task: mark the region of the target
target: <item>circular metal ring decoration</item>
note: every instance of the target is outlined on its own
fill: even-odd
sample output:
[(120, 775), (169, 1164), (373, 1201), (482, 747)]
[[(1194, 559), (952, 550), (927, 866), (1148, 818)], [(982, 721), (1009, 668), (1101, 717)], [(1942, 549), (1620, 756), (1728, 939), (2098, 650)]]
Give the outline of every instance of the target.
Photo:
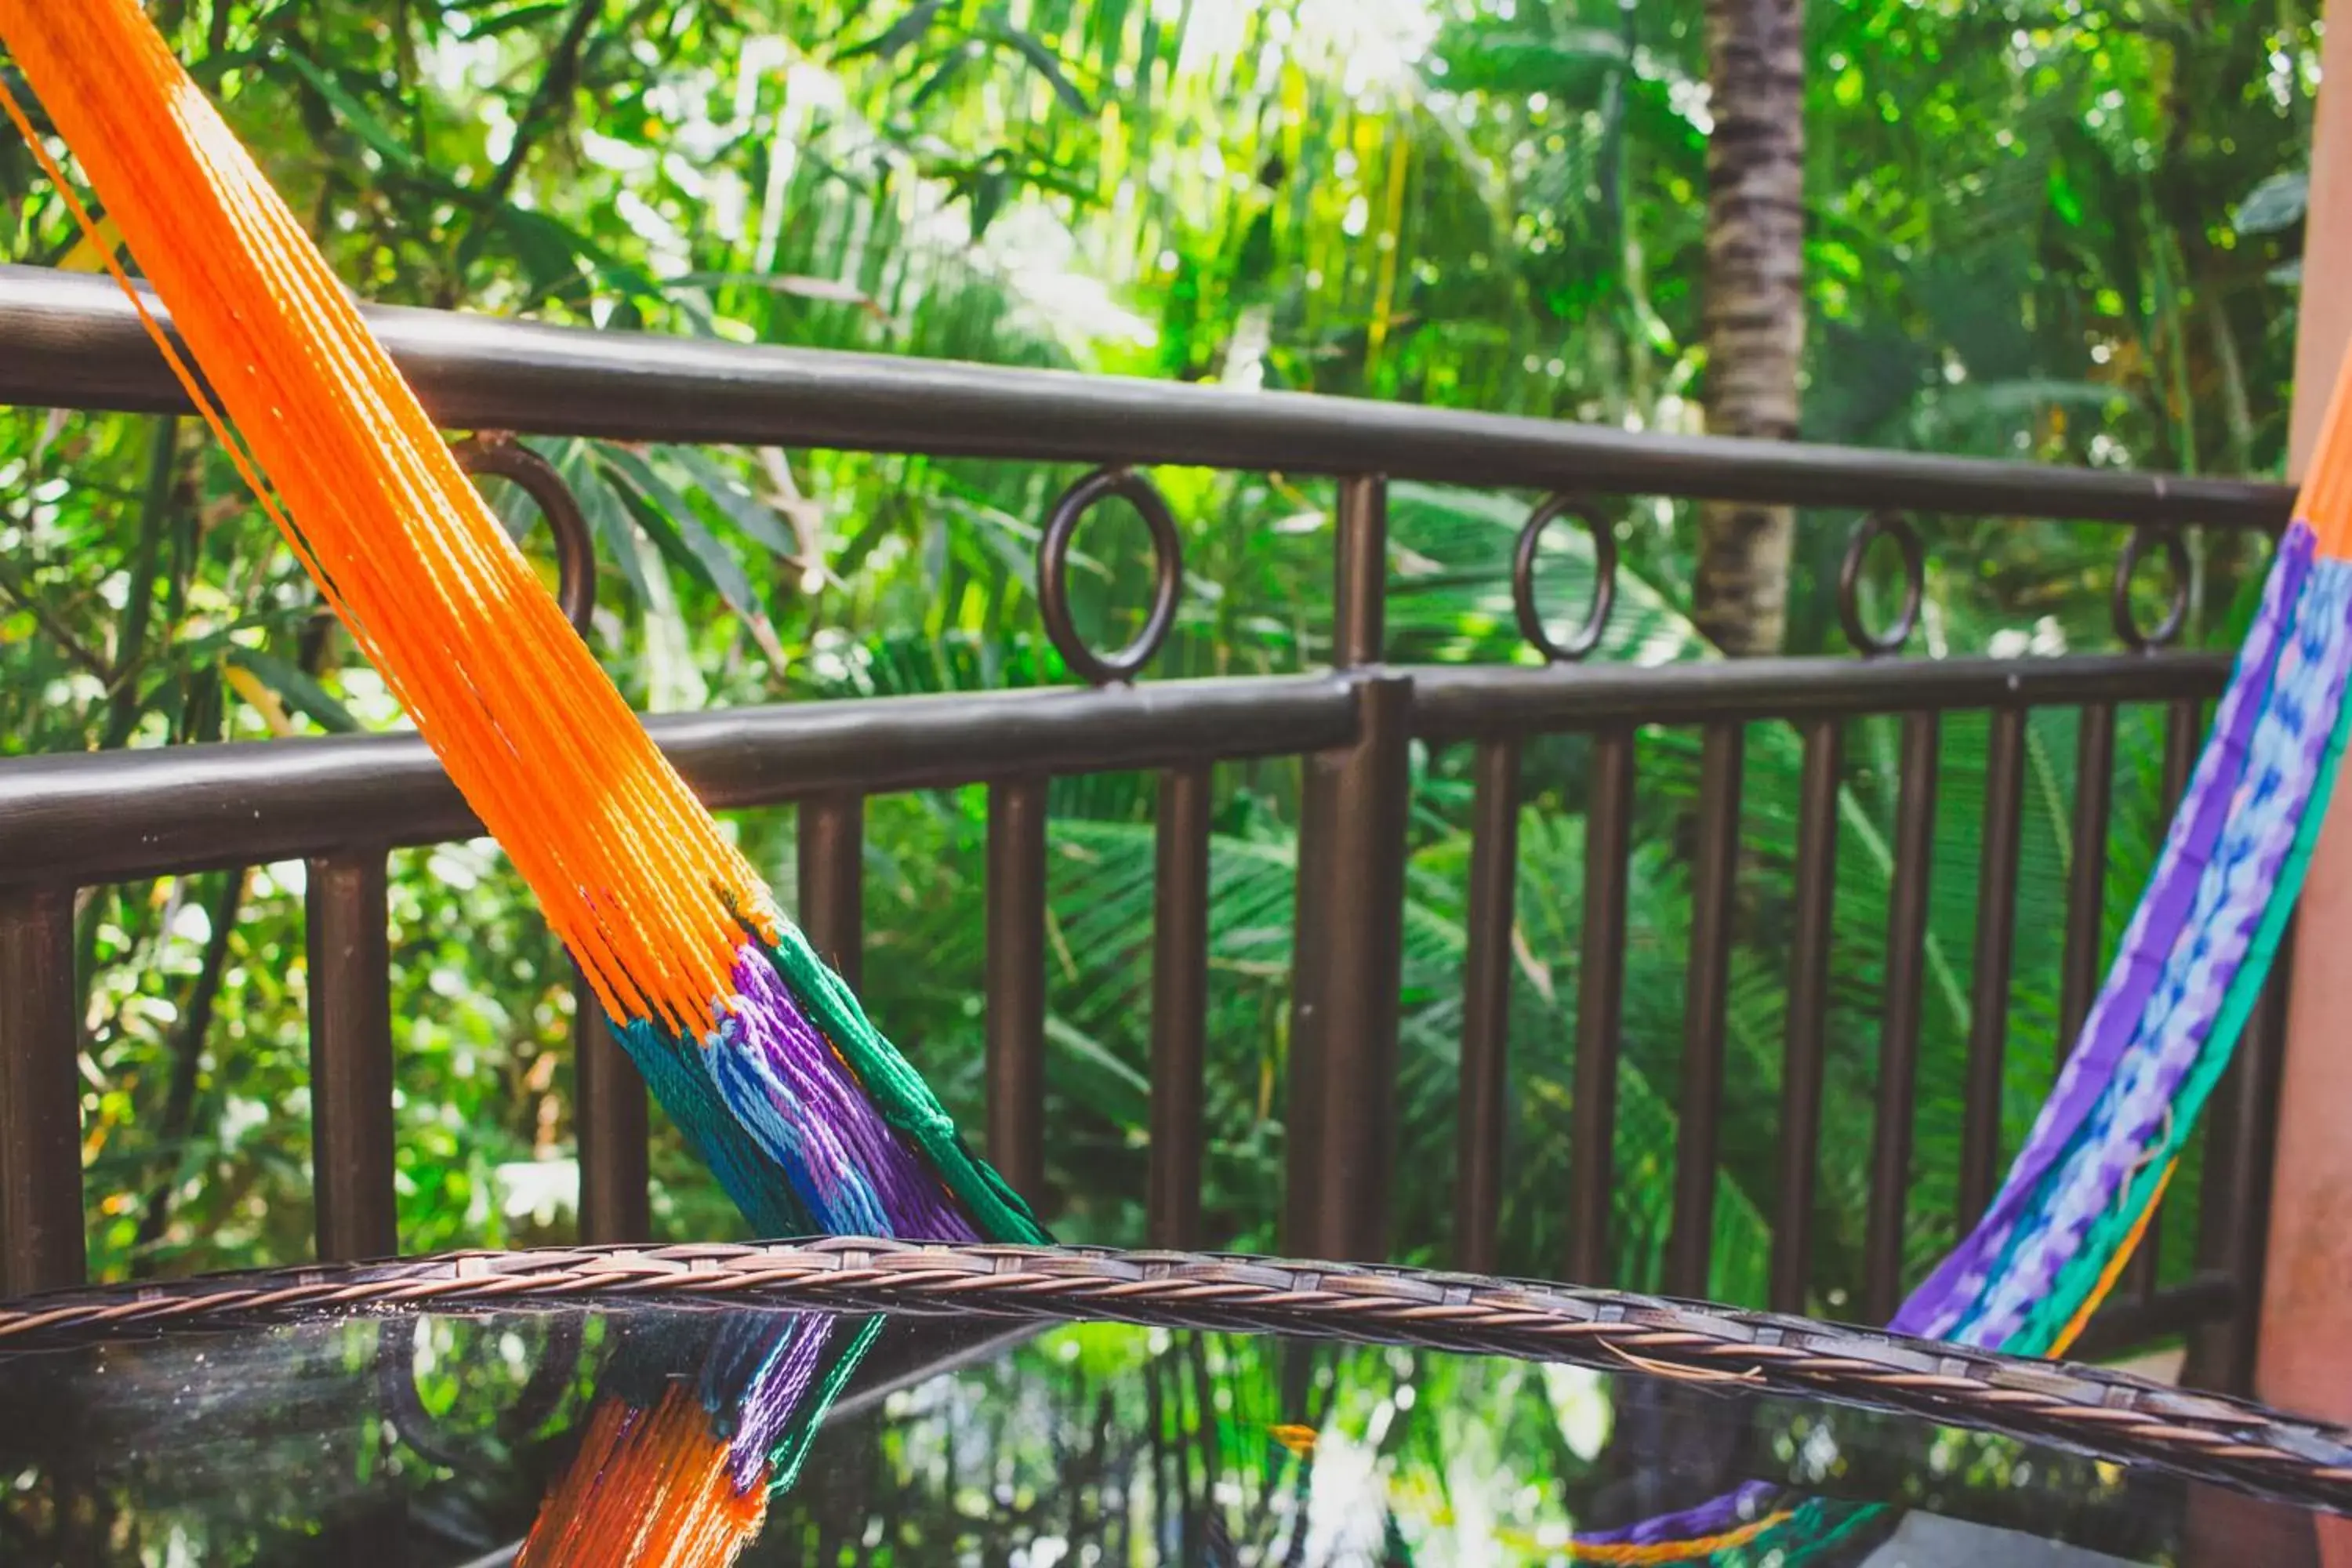
[[(1612, 611), (1617, 584), (1618, 548), (1612, 527), (1590, 503), (1571, 496), (1557, 494), (1546, 500), (1529, 516), (1517, 537), (1512, 570), (1512, 592), (1518, 626), (1524, 638), (1550, 663), (1577, 662), (1586, 658), (1598, 648)], [(1555, 640), (1546, 628), (1536, 601), (1535, 571), (1541, 538), (1551, 523), (1571, 516), (1583, 522), (1593, 542), (1595, 581), (1585, 620), (1566, 642)]]
[[(1158, 653), (1173, 624), (1180, 601), (1181, 583), (1181, 542), (1174, 518), (1163, 498), (1150, 481), (1129, 468), (1105, 468), (1089, 474), (1070, 488), (1055, 501), (1038, 547), (1037, 575), (1041, 609), (1049, 638), (1066, 664), (1091, 686), (1129, 682)], [(1097, 654), (1079, 636), (1071, 618), (1066, 579), (1070, 546), (1084, 515), (1098, 502), (1113, 497), (1124, 499), (1142, 519), (1151, 533), (1155, 560), (1154, 602), (1145, 626), (1127, 647), (1110, 655)]]
[(595, 593), (595, 558), (590, 528), (575, 498), (558, 470), (543, 458), (506, 433), (485, 432), (458, 442), (452, 450), (462, 469), (471, 475), (491, 475), (513, 482), (530, 496), (547, 521), (554, 537), (559, 571), (558, 603), (568, 621), (584, 637), (591, 628)]
[[(1884, 657), (1898, 653), (1916, 628), (1922, 612), (1925, 592), (1925, 552), (1922, 539), (1907, 519), (1896, 512), (1873, 512), (1856, 528), (1847, 546), (1839, 575), (1838, 609), (1841, 623), (1852, 645), (1865, 657)], [(1864, 621), (1859, 598), (1863, 574), (1871, 547), (1881, 538), (1892, 538), (1898, 547), (1903, 563), (1905, 583), (1903, 604), (1893, 624), (1874, 634)]]
[[(2179, 529), (2143, 524), (2135, 528), (2118, 559), (2111, 592), (2111, 617), (2116, 636), (2133, 652), (2150, 652), (2172, 643), (2184, 627), (2189, 613), (2191, 564), (2186, 542)], [(2164, 619), (2152, 629), (2143, 629), (2134, 616), (2130, 586), (2150, 542), (2160, 542), (2172, 577), (2172, 595)]]

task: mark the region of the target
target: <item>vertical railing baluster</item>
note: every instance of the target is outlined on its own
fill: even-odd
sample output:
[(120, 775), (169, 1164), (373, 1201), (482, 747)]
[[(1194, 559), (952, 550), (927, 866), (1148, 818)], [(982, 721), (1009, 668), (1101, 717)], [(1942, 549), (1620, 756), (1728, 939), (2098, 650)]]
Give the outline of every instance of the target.
[(1793, 942), (1780, 1119), (1781, 1173), (1771, 1266), (1770, 1303), (1775, 1310), (1803, 1311), (1807, 1303), (1811, 1259), (1811, 1247), (1826, 1052), (1843, 736), (1840, 720), (1816, 720), (1805, 725), (1799, 812)]
[(1043, 1203), (1045, 1088), (1046, 783), (1042, 780), (1001, 781), (989, 786), (986, 893), (986, 1143), (988, 1157), (1014, 1190), (1035, 1205)]
[[(2239, 1288), (2231, 1271), (2239, 1258), (2234, 1233), (2244, 1153), (2237, 1137), (2246, 1110), (2247, 1079), (2255, 1071), (2247, 1065), (2266, 1049), (2265, 1032), (2279, 976), (2275, 971), (2250, 1017), (2230, 1063), (2216, 1083), (2206, 1105), (2195, 1245), (2196, 1264), (2200, 1274), (2231, 1276), (2233, 1289)], [(2191, 1332), (2181, 1381), (2187, 1385), (2222, 1388), (2231, 1359), (2231, 1341), (2238, 1315), (2234, 1302), (2231, 1312), (2221, 1321), (2203, 1325)]]
[(2017, 885), (2023, 805), (2026, 710), (2011, 707), (1995, 710), (1990, 718), (1978, 893), (1979, 899), (1971, 995), (1971, 1019), (1965, 1079), (1961, 1166), (1958, 1178), (1958, 1224), (1965, 1231), (1985, 1212), (1996, 1189), (2000, 1157), (2003, 1071), (2014, 943)]
[(1202, 1246), (1202, 1199), (1209, 911), (1212, 894), (1210, 850), (1211, 771), (1205, 763), (1166, 770), (1160, 777), (1156, 832), (1155, 912), (1150, 1061), (1150, 1141), (1147, 1201), (1148, 1237), (1153, 1246), (1191, 1249)]
[(2177, 699), (2168, 705), (2162, 789), (2168, 817), (2184, 795), (2194, 771), (2204, 726), (2202, 700), (2192, 697)]
[(1864, 1321), (1877, 1324), (1892, 1317), (1901, 1301), (1906, 1215), (1912, 1149), (1936, 814), (1940, 725), (1935, 711), (1915, 711), (1903, 720), (1893, 885), (1890, 891), (1872, 1182), (1868, 1201), (1863, 1297)]
[(1328, 889), (1334, 813), (1330, 801), (1334, 771), (1312, 753), (1300, 759), (1301, 813), (1297, 851), (1291, 1010), (1286, 1045), (1287, 1074), (1284, 1118), (1285, 1181), (1282, 1247), (1297, 1257), (1320, 1256), (1319, 1185), (1325, 1160), (1322, 1110), (1326, 1070), (1320, 1053), (1322, 1006), (1330, 947)]
[(580, 1177), (579, 1237), (590, 1244), (651, 1239), (647, 1091), (644, 1080), (613, 1033), (593, 989), (575, 966), (572, 1039)]
[[(2182, 1380), (2187, 1385), (2244, 1393), (2251, 1384), (2267, 1216), (2248, 1194), (2262, 1195), (2270, 1173), (2268, 1144), (2274, 1116), (2290, 942), (2282, 942), (2279, 960), (2206, 1107), (2196, 1235), (2196, 1258), (2199, 1273), (2229, 1279), (2235, 1296), (2228, 1314), (2192, 1331)], [(2253, 1223), (2251, 1247), (2245, 1227)]]
[(2112, 811), (2113, 765), (2116, 714), (2112, 703), (2085, 707), (2080, 717), (2068, 913), (2062, 969), (2060, 1030), (2062, 1050), (2071, 1056), (2102, 979), (2105, 940), (2105, 897)]
[(1632, 820), (1635, 785), (1635, 736), (1632, 727), (1612, 727), (1593, 736), (1586, 823), (1583, 914), (1578, 986), (1578, 1017), (1570, 1139), (1569, 1279), (1577, 1283), (1607, 1284), (1612, 1279), (1610, 1229), (1616, 1100), (1622, 1033)]
[(2292, 985), (2290, 957), (2295, 949), (2292, 920), (2281, 943), (2275, 966), (2231, 1071), (2239, 1079), (2234, 1095), (2222, 1111), (2231, 1118), (2225, 1142), (2227, 1157), (2221, 1168), (2209, 1152), (2205, 1179), (2209, 1184), (2219, 1179), (2226, 1186), (2228, 1223), (2219, 1262), (2235, 1288), (2232, 1311), (2208, 1346), (2197, 1370), (2200, 1382), (2231, 1394), (2250, 1396), (2253, 1391), (2271, 1221), (2273, 1169), (2287, 1035), (2287, 1005)]
[(1476, 750), (1458, 1100), (1458, 1139), (1454, 1258), (1456, 1267), (1471, 1272), (1493, 1273), (1498, 1266), (1498, 1233), (1507, 1114), (1512, 929), (1514, 925), (1521, 743), (1513, 736), (1480, 741)]
[(1385, 1257), (1402, 963), (1402, 929), (1412, 686), (1408, 679), (1367, 676), (1357, 684), (1358, 739), (1351, 747), (1309, 758), (1307, 767), (1322, 775), (1307, 794), (1307, 806), (1320, 814), (1319, 847), (1301, 867), (1322, 885), (1301, 904), (1318, 912), (1302, 920), (1299, 941), (1320, 948), (1301, 971), (1292, 1015), (1290, 1108), (1306, 1121), (1308, 1135), (1288, 1159), (1287, 1246), (1308, 1256), (1371, 1260)]
[[(2203, 723), (2201, 701), (2190, 697), (2171, 701), (2167, 708), (2162, 792), (2163, 817), (2168, 823), (2186, 792), (2194, 767)], [(2165, 1205), (2159, 1203), (2158, 1215), (2149, 1223), (2126, 1269), (2122, 1289), (2133, 1299), (2144, 1303), (2153, 1300), (2160, 1279)]]
[(321, 1260), (340, 1260), (386, 1256), (397, 1252), (386, 861), (382, 850), (367, 850), (309, 861), (306, 899), (316, 1246)]
[(1285, 1246), (1295, 1252), (1341, 1259), (1385, 1256), (1402, 959), (1402, 907), (1409, 785), (1411, 680), (1372, 671), (1381, 655), (1386, 553), (1385, 482), (1376, 477), (1342, 480), (1337, 516), (1334, 665), (1354, 676), (1358, 727), (1353, 742), (1307, 758), (1299, 852), (1297, 942), (1289, 1048)]
[(1704, 734), (1694, 874), (1674, 1215), (1664, 1287), (1672, 1294), (1697, 1299), (1708, 1296), (1734, 916), (1738, 880), (1745, 731), (1738, 722), (1711, 724)]
[(814, 797), (799, 803), (797, 827), (797, 921), (816, 954), (833, 967), (854, 993), (862, 982), (863, 929), (863, 847), (864, 797), (851, 791)]
[(87, 1267), (82, 1178), (79, 1031), (74, 1013), (73, 889), (60, 886), (0, 888), (0, 1295), (13, 1296), (82, 1283)]
[(1384, 658), (1386, 573), (1388, 539), (1386, 479), (1376, 476), (1356, 476), (1340, 480), (1335, 517), (1335, 587), (1332, 664), (1335, 668), (1352, 669), (1379, 664)]

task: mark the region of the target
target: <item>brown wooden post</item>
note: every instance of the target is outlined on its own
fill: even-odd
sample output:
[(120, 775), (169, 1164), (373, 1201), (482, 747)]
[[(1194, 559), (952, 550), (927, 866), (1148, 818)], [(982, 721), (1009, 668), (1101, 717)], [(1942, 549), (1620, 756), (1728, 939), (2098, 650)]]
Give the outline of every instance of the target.
[[(2260, 1396), (2279, 1406), (2338, 1422), (2352, 1420), (2352, 1361), (2343, 1352), (2352, 1330), (2352, 970), (2340, 957), (2352, 939), (2352, 775), (2341, 775), (2301, 902), (2276, 1142), (2256, 1383)], [(2308, 460), (2352, 332), (2352, 293), (2340, 281), (2352, 265), (2352, 25), (2327, 30), (2315, 138), (2297, 353), (2291, 467), (2298, 478)], [(2352, 1521), (2328, 1521), (2323, 1530), (2326, 1562), (2352, 1563)]]

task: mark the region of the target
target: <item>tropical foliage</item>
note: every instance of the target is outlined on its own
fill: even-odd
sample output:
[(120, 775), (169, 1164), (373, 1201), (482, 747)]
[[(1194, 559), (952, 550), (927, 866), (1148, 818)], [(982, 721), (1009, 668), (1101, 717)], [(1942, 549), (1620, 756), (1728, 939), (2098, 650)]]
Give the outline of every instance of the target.
[[(1706, 97), (1696, 0), (159, 0), (156, 12), (356, 289), (373, 298), (632, 330), (1293, 388), (1685, 431), (1697, 427)], [(2317, 24), (2294, 5), (1864, 1), (1812, 6), (1808, 52), (1809, 437), (2110, 466), (2272, 474), (2283, 452)], [(549, 442), (598, 534), (597, 650), (645, 708), (1003, 687), (1066, 679), (1036, 629), (1030, 552), (1063, 472), (960, 459)], [(390, 727), (401, 721), (210, 444), (185, 423), (18, 411), (0, 414), (0, 752), (33, 752)], [(116, 1275), (299, 1258), (309, 1235), (299, 866), (89, 891), (79, 913), (95, 1259)], [(499, 858), (478, 844), (397, 856), (394, 900), (403, 1245), (528, 1241), (569, 1229), (568, 970)], [(1150, 780), (1108, 776), (1056, 784), (1050, 909), (1054, 1220), (1073, 1237), (1139, 1238), (1151, 873)], [(1271, 1246), (1280, 1165), (1297, 780), (1271, 764), (1217, 772), (1208, 1202), (1218, 1240)], [(979, 1109), (982, 807), (979, 790), (877, 799), (868, 816), (866, 1000), (967, 1120)], [(1565, 737), (1529, 749), (1515, 982), (1507, 1265), (1555, 1273), (1563, 1216), (1581, 874), (1583, 742)], [(1295, 670), (1327, 656), (1330, 493), (1286, 476), (1160, 473), (1185, 528), (1188, 595), (1162, 674)], [(1622, 1278), (1655, 1279), (1674, 1149), (1696, 738), (1643, 736), (1617, 1168)], [(1716, 1290), (1759, 1300), (1771, 1211), (1798, 748), (1785, 728), (1752, 731)], [(1857, 1276), (1895, 787), (1892, 727), (1848, 735), (1817, 1290), (1834, 1310)], [(2101, 647), (2114, 534), (2056, 523), (1924, 519), (1934, 556), (1919, 653)], [(1466, 758), (1416, 756), (1400, 1168), (1450, 1171), (1467, 844)], [(1949, 1239), (1986, 745), (1981, 718), (1945, 729), (1910, 1256), (1920, 1265)], [(1507, 552), (1529, 498), (1401, 487), (1394, 501), (1392, 658), (1513, 659)], [(1689, 626), (1691, 510), (1645, 497), (1618, 519), (1628, 581), (1605, 658), (1707, 658)], [(2059, 930), (2073, 858), (2074, 715), (2032, 721), (2020, 928)], [(2129, 910), (2160, 817), (2161, 714), (2123, 715), (2107, 919)], [(2056, 952), (2038, 941), (2019, 950), (2006, 1100), (2013, 1145), (2056, 1059)], [(7, 258), (88, 270), (96, 256), (14, 142), (0, 146)], [(1831, 590), (1849, 518), (1801, 520), (1791, 647), (1837, 648)], [(1115, 637), (1147, 596), (1142, 552), (1097, 526), (1079, 584), (1083, 617)], [(2190, 636), (2226, 643), (2257, 552), (2224, 536), (2196, 543)], [(672, 1234), (724, 1234), (734, 1221), (679, 1150), (663, 1145), (657, 1219)], [(1440, 1182), (1401, 1184), (1400, 1249), (1444, 1256), (1451, 1195)], [(753, 815), (740, 832), (780, 889), (793, 886), (788, 817)], [(1562, 605), (1580, 604), (1590, 545), (1562, 538), (1544, 568)]]

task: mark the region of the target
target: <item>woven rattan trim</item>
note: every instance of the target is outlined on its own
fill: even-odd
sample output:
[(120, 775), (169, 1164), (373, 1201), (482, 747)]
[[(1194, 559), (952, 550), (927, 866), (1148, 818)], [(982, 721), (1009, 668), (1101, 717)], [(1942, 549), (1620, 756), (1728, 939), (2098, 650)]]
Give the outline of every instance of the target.
[(382, 1262), (307, 1267), (52, 1294), (0, 1305), (0, 1351), (175, 1328), (224, 1327), (332, 1312), (454, 1311), (632, 1301), (1075, 1320), (1296, 1335), (1550, 1361), (1897, 1409), (1944, 1422), (2062, 1443), (2105, 1458), (2146, 1462), (2309, 1504), (2352, 1513), (2352, 1433), (2242, 1402), (2076, 1365), (2031, 1361), (1811, 1321), (1605, 1290), (1382, 1267), (1076, 1247), (958, 1247), (841, 1237), (747, 1245), (612, 1246), (460, 1253)]

